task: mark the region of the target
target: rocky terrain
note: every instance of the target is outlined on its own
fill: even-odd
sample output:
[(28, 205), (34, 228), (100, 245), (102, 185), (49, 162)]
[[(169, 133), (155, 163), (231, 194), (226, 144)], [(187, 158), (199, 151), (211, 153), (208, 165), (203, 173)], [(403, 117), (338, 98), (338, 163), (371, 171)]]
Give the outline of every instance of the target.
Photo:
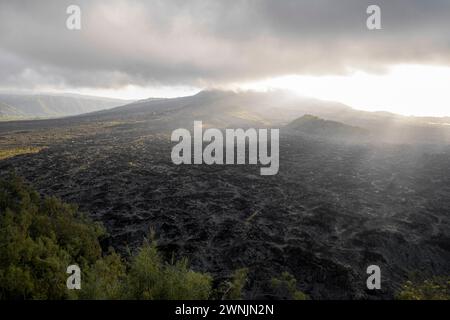
[[(294, 132), (286, 125), (306, 112), (320, 116), (332, 114), (333, 106), (306, 108), (302, 103), (289, 100), (280, 112), (271, 111), (272, 100), (268, 97), (255, 105), (255, 98), (230, 96), (226, 93), (212, 92), (191, 97), (138, 103), (111, 110), (67, 119), (5, 123), (0, 126), (0, 149), (29, 146), (42, 148), (38, 153), (17, 155), (0, 161), (0, 173), (4, 175), (14, 168), (42, 193), (59, 196), (66, 201), (78, 204), (81, 209), (105, 224), (110, 235), (104, 244), (123, 250), (136, 248), (152, 227), (157, 234), (159, 246), (166, 255), (188, 256), (194, 269), (209, 272), (219, 279), (227, 277), (233, 270), (242, 267), (250, 268), (250, 280), (245, 292), (248, 298), (269, 298), (267, 280), (287, 270), (297, 278), (300, 289), (316, 299), (392, 298), (395, 292), (412, 271), (429, 276), (450, 274), (450, 148), (445, 140), (440, 143), (394, 143), (376, 139), (344, 141), (329, 140), (326, 136)], [(173, 165), (170, 158), (171, 147), (170, 134), (174, 128), (183, 127), (191, 129), (193, 119), (221, 128), (236, 126), (249, 127), (280, 127), (280, 170), (276, 176), (260, 176), (258, 166), (238, 165)], [(373, 293), (366, 290), (366, 267), (371, 264), (380, 265), (382, 272), (382, 290)], [(375, 123), (373, 114), (365, 114), (365, 123)], [(347, 125), (363, 124), (356, 117)], [(439, 129), (440, 136), (445, 136), (444, 128), (433, 128), (433, 132)], [(368, 131), (376, 126), (360, 126)]]

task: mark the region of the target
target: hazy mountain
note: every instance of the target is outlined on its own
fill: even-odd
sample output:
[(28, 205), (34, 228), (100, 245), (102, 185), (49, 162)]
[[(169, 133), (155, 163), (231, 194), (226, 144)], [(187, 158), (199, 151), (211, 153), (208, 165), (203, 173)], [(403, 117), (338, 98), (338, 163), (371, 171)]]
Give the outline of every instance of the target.
[[(446, 118), (420, 117), (410, 117), (384, 112), (369, 112), (354, 109), (340, 103), (301, 97), (284, 91), (264, 92), (234, 92), (213, 90), (204, 91), (192, 96), (167, 99), (150, 99), (138, 101), (125, 105), (65, 119), (51, 119), (43, 121), (2, 124), (0, 131), (4, 132), (11, 129), (42, 128), (52, 128), (68, 124), (75, 125), (79, 123), (117, 121), (126, 122), (132, 124), (148, 122), (146, 126), (153, 129), (171, 131), (177, 128), (192, 128), (194, 120), (201, 120), (205, 126), (221, 128), (229, 127), (233, 128), (266, 127), (284, 128), (293, 121), (307, 114), (319, 117), (325, 120), (333, 121), (370, 131), (371, 137), (379, 141), (394, 143), (421, 143), (444, 144), (450, 143), (450, 120)], [(79, 105), (86, 100), (78, 97), (72, 104)], [(92, 101), (91, 105), (99, 109), (101, 104)]]
[(38, 94), (8, 94), (0, 93), (0, 120), (24, 119), (39, 118), (49, 118), (76, 115), (110, 108), (129, 103), (131, 101), (96, 97), (70, 94), (64, 95)]
[(397, 143), (413, 142), (428, 143), (450, 143), (450, 120), (446, 118), (420, 117), (411, 117), (394, 114), (387, 112), (372, 112), (357, 110), (340, 103), (301, 97), (284, 91), (264, 92), (234, 92), (211, 90), (213, 91), (203, 91), (193, 96), (170, 99), (162, 99), (141, 101), (109, 110), (102, 111), (91, 115), (83, 116), (84, 120), (137, 120), (141, 121), (158, 116), (159, 121), (157, 125), (164, 125), (168, 130), (180, 127), (191, 127), (194, 120), (202, 120), (205, 126), (220, 127), (284, 127), (296, 119), (308, 114), (327, 120), (339, 122), (368, 131), (379, 140)]
[(307, 114), (293, 121), (286, 126), (286, 128), (292, 131), (313, 136), (317, 136), (325, 138), (336, 139), (364, 139), (369, 137), (370, 131), (354, 126), (350, 126), (337, 121), (325, 120), (315, 116)]

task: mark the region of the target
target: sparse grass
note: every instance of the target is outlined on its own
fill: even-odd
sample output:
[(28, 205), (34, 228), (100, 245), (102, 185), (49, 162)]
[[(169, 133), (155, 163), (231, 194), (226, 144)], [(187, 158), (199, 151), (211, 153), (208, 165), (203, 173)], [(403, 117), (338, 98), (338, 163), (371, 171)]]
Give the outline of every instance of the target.
[(18, 115), (18, 117), (8, 116), (9, 117), (5, 116), (0, 116), (0, 122), (14, 121), (17, 120), (24, 120), (24, 118), (23, 117), (19, 117)]
[(6, 159), (12, 157), (19, 155), (25, 154), (29, 154), (38, 153), (41, 149), (42, 151), (43, 147), (16, 147), (18, 148), (0, 149), (0, 160)]
[(249, 112), (243, 111), (233, 111), (235, 112), (230, 112), (230, 115), (240, 119), (258, 122), (260, 122), (266, 125), (270, 125), (270, 122), (267, 121), (261, 117), (257, 115), (253, 114)]
[(401, 290), (397, 293), (396, 298), (400, 300), (450, 300), (450, 277), (434, 277), (431, 279), (422, 280), (414, 279), (408, 281), (402, 286)]
[(259, 213), (260, 211), (258, 210), (253, 213), (247, 218), (246, 219), (246, 223), (250, 223)]

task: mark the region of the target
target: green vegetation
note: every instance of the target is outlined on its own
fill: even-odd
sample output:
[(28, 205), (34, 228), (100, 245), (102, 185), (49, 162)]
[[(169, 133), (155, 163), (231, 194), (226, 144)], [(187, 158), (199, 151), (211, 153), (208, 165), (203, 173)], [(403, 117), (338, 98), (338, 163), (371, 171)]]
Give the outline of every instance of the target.
[(199, 273), (189, 270), (187, 260), (183, 259), (173, 264), (164, 263), (156, 248), (154, 240), (152, 243), (147, 242), (140, 248), (138, 254), (132, 259), (131, 266), (125, 285), (125, 297), (132, 299), (167, 299), (171, 300), (182, 299), (208, 299), (211, 293), (211, 286), (212, 278), (208, 275)]
[[(103, 254), (98, 240), (106, 234), (101, 225), (93, 222), (78, 212), (76, 207), (66, 204), (54, 197), (42, 198), (19, 178), (13, 175), (6, 181), (0, 181), (0, 299), (178, 299), (206, 299), (210, 297), (212, 280), (209, 275), (195, 272), (189, 269), (186, 259), (170, 264), (164, 262), (156, 249), (155, 241), (146, 241), (129, 262), (125, 261), (111, 249), (107, 254)], [(66, 286), (66, 267), (75, 263), (82, 269), (82, 281), (81, 290), (68, 290)]]
[(279, 278), (273, 278), (271, 282), (272, 289), (275, 291), (276, 296), (284, 298), (290, 300), (307, 300), (310, 298), (305, 294), (297, 289), (297, 281), (294, 276), (287, 272), (283, 272)]
[(123, 282), (126, 278), (126, 268), (124, 263), (119, 255), (112, 251), (109, 254), (98, 260), (92, 265), (91, 265), (83, 272), (81, 290), (74, 290), (68, 291), (70, 299), (99, 300), (112, 299), (114, 300), (123, 298)]
[[(54, 197), (42, 197), (20, 178), (12, 174), (7, 180), (0, 180), (0, 299), (169, 299), (242, 299), (249, 271), (247, 268), (238, 269), (231, 275), (230, 280), (220, 283), (217, 289), (212, 290), (213, 279), (207, 274), (196, 272), (190, 269), (186, 258), (178, 261), (166, 262), (158, 252), (153, 233), (136, 252), (125, 259), (111, 249), (107, 253), (101, 251), (100, 240), (107, 235), (101, 224), (94, 222), (79, 212), (75, 206), (66, 204)], [(272, 279), (272, 285), (278, 295), (290, 299), (307, 299), (306, 295), (296, 289), (296, 279), (288, 273), (283, 273), (280, 278)], [(78, 265), (82, 272), (81, 290), (68, 290), (66, 286), (67, 275), (66, 268), (73, 264)]]
[(91, 222), (85, 217), (79, 214), (74, 206), (68, 205), (53, 197), (41, 199), (37, 193), (27, 186), (18, 178), (13, 176), (7, 181), (0, 181), (0, 299), (61, 299), (67, 297), (66, 282), (66, 267), (71, 264), (78, 264), (82, 268), (87, 268), (101, 258), (101, 250), (98, 239), (104, 232), (100, 225)]
[(421, 280), (417, 279), (417, 277), (413, 277), (413, 279), (406, 282), (402, 287), (402, 288), (396, 296), (397, 299), (402, 300), (450, 300), (450, 277), (435, 277), (431, 279)]
[(217, 291), (217, 298), (223, 300), (238, 300), (242, 299), (243, 290), (247, 282), (248, 268), (242, 268), (236, 270), (229, 281), (222, 282)]
[(13, 148), (0, 150), (0, 160), (1, 160), (19, 155), (33, 153), (37, 153), (44, 148), (40, 147), (16, 147), (18, 148)]
[[(0, 181), (0, 240), (2, 244), (0, 248), (0, 299), (64, 299), (68, 298), (101, 299), (207, 299), (211, 292), (211, 278), (207, 275), (194, 272), (188, 268), (187, 260), (182, 260), (173, 264), (165, 264), (157, 251), (155, 242), (146, 241), (129, 263), (124, 262), (120, 256), (111, 250), (107, 255), (102, 255), (99, 240), (105, 234), (102, 227), (79, 214), (74, 206), (67, 205), (55, 198), (41, 198), (19, 178), (13, 176), (7, 181)], [(82, 290), (69, 291), (66, 287), (66, 267), (71, 264), (78, 264), (83, 272)]]
[[(152, 234), (134, 254), (125, 259), (111, 249), (107, 252), (102, 252), (100, 241), (105, 235), (104, 228), (78, 212), (75, 206), (66, 204), (54, 197), (42, 197), (14, 174), (8, 180), (0, 180), (0, 299), (169, 299), (242, 299), (249, 271), (247, 268), (237, 269), (228, 280), (219, 284), (217, 290), (212, 290), (213, 279), (207, 274), (196, 272), (190, 269), (186, 258), (178, 261), (166, 262), (157, 250), (156, 242)], [(450, 277), (436, 277), (425, 280), (412, 275), (410, 280), (406, 282), (396, 296), (398, 300), (448, 300), (450, 296)], [(304, 300), (310, 297), (297, 289), (297, 281), (293, 275), (285, 272), (278, 277), (272, 279), (270, 283), (275, 297), (285, 299)], [(81, 290), (68, 290), (66, 286), (67, 275), (66, 270), (70, 264), (76, 264), (81, 267), (82, 275)]]
[(104, 258), (97, 261), (86, 273), (81, 290), (72, 291), (75, 298), (88, 299), (131, 299), (135, 300), (148, 299), (152, 300), (201, 299), (209, 299), (211, 292), (211, 284), (212, 280), (209, 275), (195, 272), (189, 269), (187, 260), (183, 259), (173, 264), (164, 263), (156, 248), (155, 242), (146, 241), (129, 263), (123, 262), (119, 255), (112, 253)]

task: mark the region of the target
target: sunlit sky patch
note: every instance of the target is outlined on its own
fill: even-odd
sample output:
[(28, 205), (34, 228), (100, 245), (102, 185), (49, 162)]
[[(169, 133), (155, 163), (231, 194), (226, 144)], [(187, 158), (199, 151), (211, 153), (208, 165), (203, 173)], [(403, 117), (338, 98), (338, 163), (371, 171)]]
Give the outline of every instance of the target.
[(357, 109), (372, 111), (388, 111), (405, 115), (430, 116), (450, 116), (450, 67), (415, 65), (399, 65), (391, 68), (386, 74), (370, 74), (365, 72), (357, 71), (345, 76), (315, 76), (293, 75), (283, 76), (235, 86), (251, 90), (261, 90), (284, 89), (291, 90), (303, 96), (307, 96), (325, 100), (329, 100), (341, 102)]
[[(371, 111), (387, 111), (405, 115), (428, 116), (450, 116), (450, 67), (418, 65), (399, 65), (390, 68), (389, 72), (382, 74), (372, 74), (360, 71), (355, 71), (347, 75), (312, 76), (308, 75), (289, 75), (271, 78), (259, 81), (244, 83), (235, 83), (223, 88), (227, 89), (264, 91), (278, 89), (289, 90), (303, 96), (326, 100), (341, 102), (357, 109)], [(125, 99), (144, 99), (150, 97), (174, 97), (191, 95), (196, 93), (203, 88), (184, 86), (148, 87), (148, 88), (130, 85), (117, 90), (107, 89), (80, 89), (76, 93)]]

